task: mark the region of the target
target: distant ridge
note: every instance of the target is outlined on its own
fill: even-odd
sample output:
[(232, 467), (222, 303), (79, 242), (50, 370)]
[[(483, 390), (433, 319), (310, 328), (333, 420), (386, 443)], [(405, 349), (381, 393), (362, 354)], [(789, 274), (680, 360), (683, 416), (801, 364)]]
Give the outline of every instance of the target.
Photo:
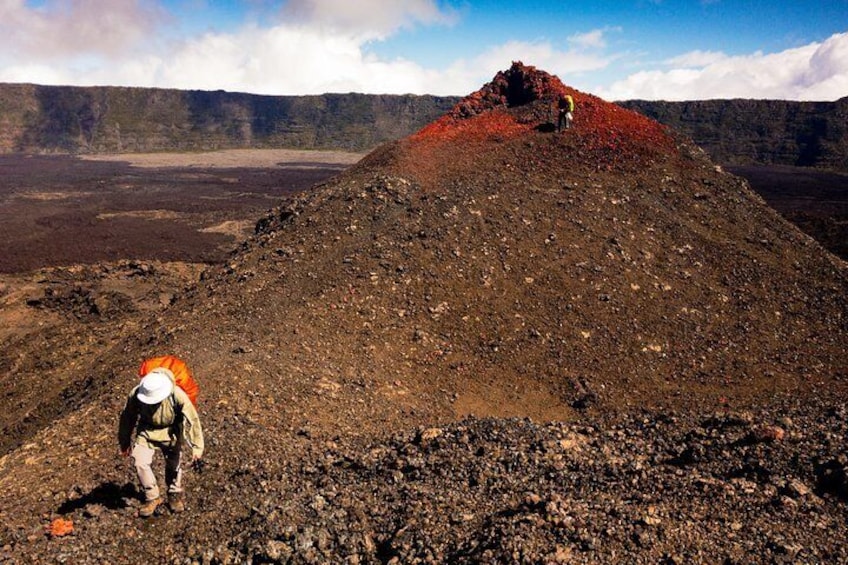
[(747, 100), (741, 99), (674, 102), (636, 100), (621, 102), (622, 106), (639, 112), (677, 130), (690, 137), (711, 156), (714, 161), (727, 165), (770, 164), (848, 170), (848, 96), (834, 102), (802, 102), (778, 100)]
[[(43, 86), (28, 84), (0, 84), (0, 153), (16, 152), (101, 153), (163, 151), (194, 151), (233, 148), (289, 147), (367, 150), (383, 142), (405, 137), (449, 111), (461, 98), (451, 97), (400, 95), (332, 94), (309, 96), (266, 96), (220, 91), (185, 91), (148, 88)], [(676, 102), (633, 100), (618, 103), (689, 135), (716, 162), (727, 165), (774, 164), (848, 170), (848, 97), (834, 102), (801, 102), (774, 100), (719, 100)]]
[(0, 84), (0, 153), (18, 152), (47, 153), (102, 153), (215, 150), (219, 149), (276, 147), (341, 149), (359, 151), (409, 134), (448, 110), (459, 98), (409, 95), (328, 94), (309, 96), (268, 96), (220, 91), (188, 91), (145, 88), (45, 86), (26, 84)]

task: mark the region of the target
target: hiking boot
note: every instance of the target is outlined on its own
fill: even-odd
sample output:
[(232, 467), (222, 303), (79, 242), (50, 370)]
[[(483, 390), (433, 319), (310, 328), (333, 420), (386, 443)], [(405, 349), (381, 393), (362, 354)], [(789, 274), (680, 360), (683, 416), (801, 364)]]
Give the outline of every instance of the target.
[(158, 507), (163, 501), (161, 497), (147, 501), (139, 508), (138, 515), (141, 517), (149, 517), (153, 515)]
[(168, 499), (168, 503), (170, 510), (174, 513), (180, 513), (185, 511), (185, 505), (182, 493), (174, 493), (169, 495)]

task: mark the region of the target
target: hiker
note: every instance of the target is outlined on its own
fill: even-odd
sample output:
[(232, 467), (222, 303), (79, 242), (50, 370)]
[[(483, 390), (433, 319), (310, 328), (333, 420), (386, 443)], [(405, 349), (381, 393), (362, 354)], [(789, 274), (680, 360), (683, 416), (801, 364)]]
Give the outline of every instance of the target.
[(570, 129), (573, 118), (574, 102), (571, 95), (566, 94), (560, 96), (557, 103), (558, 113), (557, 132), (561, 132), (563, 128)]
[[(152, 462), (156, 450), (160, 450), (165, 458), (165, 478), (168, 496), (168, 506), (175, 514), (185, 510), (181, 480), (181, 452), (184, 435), (191, 448), (193, 464), (200, 464), (204, 449), (204, 440), (198, 413), (184, 390), (175, 384), (174, 375), (170, 370), (161, 367), (152, 370), (141, 379), (140, 384), (131, 391), (120, 417), (118, 436), (121, 455), (125, 457), (132, 455), (145, 501), (137, 513), (142, 517), (151, 517), (162, 502), (156, 477), (152, 469)], [(132, 430), (136, 432), (135, 443), (131, 450)]]

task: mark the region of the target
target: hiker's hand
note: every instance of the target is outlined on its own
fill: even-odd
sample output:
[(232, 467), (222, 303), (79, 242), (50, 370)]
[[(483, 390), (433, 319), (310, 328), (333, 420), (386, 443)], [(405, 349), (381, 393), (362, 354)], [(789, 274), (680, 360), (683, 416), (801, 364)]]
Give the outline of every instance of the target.
[(197, 455), (193, 455), (192, 458), (191, 466), (194, 471), (198, 473), (202, 473), (205, 463), (201, 456)]

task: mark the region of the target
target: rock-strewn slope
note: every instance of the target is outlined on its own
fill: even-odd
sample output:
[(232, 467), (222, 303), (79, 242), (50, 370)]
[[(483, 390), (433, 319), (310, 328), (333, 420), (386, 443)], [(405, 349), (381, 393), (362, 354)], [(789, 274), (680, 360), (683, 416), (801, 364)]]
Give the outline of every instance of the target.
[[(820, 561), (844, 559), (845, 529), (831, 528), (845, 518), (844, 419), (848, 278), (845, 265), (768, 209), (741, 180), (716, 169), (704, 155), (647, 118), (567, 87), (546, 73), (516, 63), (448, 114), (411, 137), (383, 147), (340, 176), (276, 208), (225, 266), (211, 271), (162, 315), (76, 369), (91, 376), (87, 400), (0, 461), (0, 538), (11, 561), (158, 562), (569, 562), (603, 563)], [(200, 408), (209, 439), (207, 471), (187, 474), (189, 515), (138, 520), (130, 469), (115, 457), (114, 422), (140, 358), (174, 352), (190, 362), (203, 386)], [(572, 92), (583, 110), (573, 130), (557, 135), (550, 132), (550, 100), (560, 92)], [(74, 520), (74, 536), (44, 537), (42, 527), (56, 516)]]
[(313, 451), (313, 460), (295, 472), (303, 480), (295, 498), (285, 501), (269, 493), (248, 520), (252, 534), (239, 537), (228, 545), (229, 554), (276, 562), (362, 561), (440, 563), (805, 563), (842, 562), (848, 558), (844, 532), (845, 461), (839, 438), (846, 433), (844, 410), (828, 411), (816, 422), (796, 406), (764, 414), (722, 412), (696, 421), (673, 415), (636, 415), (614, 425), (553, 423), (540, 424), (525, 420), (467, 420), (447, 427), (413, 430), (351, 452), (327, 447)]

